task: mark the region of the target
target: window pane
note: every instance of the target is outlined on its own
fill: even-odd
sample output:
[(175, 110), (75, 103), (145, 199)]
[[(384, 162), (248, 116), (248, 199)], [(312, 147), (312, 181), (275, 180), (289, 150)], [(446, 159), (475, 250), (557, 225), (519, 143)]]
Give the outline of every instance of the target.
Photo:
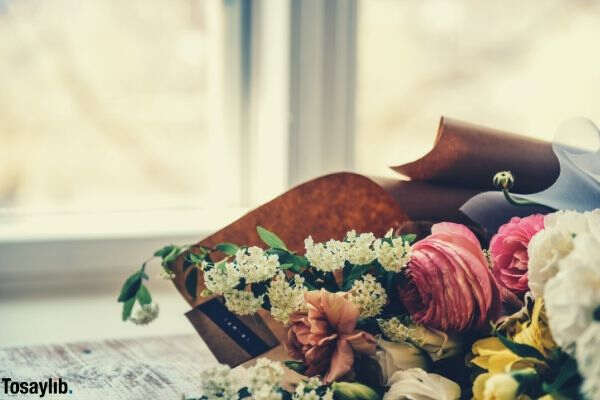
[(359, 1), (357, 131), (356, 153), (358, 170), (381, 174), (392, 174), (386, 166), (416, 159), (431, 147), (440, 115), (444, 115), (550, 140), (560, 122), (572, 117), (585, 116), (600, 123), (600, 54), (595, 50), (600, 32), (600, 3), (563, 0), (536, 2), (509, 1), (489, 3), (472, 0), (451, 1), (441, 0), (411, 1)]
[(225, 176), (229, 182), (238, 179), (236, 132), (223, 133), (222, 117), (224, 61), (224, 2), (195, 0), (113, 0), (91, 1), (67, 0), (0, 0), (0, 207), (69, 208), (85, 209), (158, 207), (191, 204), (195, 206), (217, 204), (223, 206), (239, 204), (238, 185), (221, 185)]

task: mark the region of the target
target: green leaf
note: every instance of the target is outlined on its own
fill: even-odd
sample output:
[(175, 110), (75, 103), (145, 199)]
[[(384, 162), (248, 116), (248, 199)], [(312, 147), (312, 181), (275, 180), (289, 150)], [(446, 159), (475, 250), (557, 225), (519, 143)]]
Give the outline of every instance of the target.
[(538, 359), (545, 362), (545, 357), (535, 348), (531, 346), (523, 344), (516, 343), (502, 335), (498, 335), (498, 337), (503, 344), (512, 352), (517, 355), (521, 357), (529, 357)]
[(188, 293), (192, 298), (196, 298), (197, 286), (198, 273), (198, 269), (194, 268), (188, 274), (185, 280), (185, 284), (186, 290)]
[(306, 371), (307, 367), (304, 363), (300, 361), (288, 360), (283, 362), (285, 363), (284, 364), (290, 369), (301, 374), (302, 374)]
[(135, 297), (139, 289), (142, 284), (142, 277), (145, 275), (143, 271), (139, 270), (130, 276), (125, 282), (121, 290), (120, 294), (118, 298), (118, 302), (126, 302), (131, 299)]
[(354, 281), (358, 279), (363, 276), (363, 275), (373, 267), (370, 265), (356, 265), (351, 268), (347, 274), (344, 274), (344, 279), (342, 287), (342, 290), (346, 291), (350, 289), (353, 285)]
[(193, 264), (198, 264), (202, 263), (205, 259), (205, 254), (201, 254), (201, 255), (193, 253), (194, 252), (189, 252), (187, 257), (190, 263), (191, 262)]
[(564, 387), (570, 380), (578, 375), (578, 371), (577, 364), (576, 360), (571, 357), (567, 356), (567, 359), (562, 362), (559, 372), (554, 381), (551, 385), (545, 384), (543, 389), (550, 392), (555, 392)]
[(162, 265), (164, 266), (168, 266), (171, 262), (175, 261), (181, 250), (179, 247), (174, 246), (171, 250), (167, 255), (163, 257)]
[(404, 234), (406, 235), (401, 235), (403, 240), (411, 244), (416, 240), (417, 236), (416, 234)]
[(292, 263), (286, 263), (284, 264), (280, 264), (280, 269), (285, 270), (290, 269), (296, 265)]
[(145, 285), (141, 285), (141, 286), (137, 293), (136, 297), (140, 304), (143, 305), (151, 304), (152, 302), (152, 298), (149, 291)]
[(163, 258), (173, 251), (173, 249), (176, 247), (173, 245), (167, 245), (160, 249), (156, 251), (155, 250), (154, 256), (157, 257)]
[(136, 298), (132, 296), (132, 298), (123, 303), (122, 318), (123, 321), (126, 321), (131, 315), (133, 306), (134, 306)]
[(276, 248), (284, 250), (288, 250), (284, 242), (275, 234), (271, 232), (260, 226), (257, 226), (257, 232), (262, 241), (266, 244), (273, 248)]
[(236, 252), (239, 250), (239, 246), (235, 245), (236, 244), (228, 243), (224, 242), (216, 245), (216, 249), (226, 254), (231, 256), (235, 256)]

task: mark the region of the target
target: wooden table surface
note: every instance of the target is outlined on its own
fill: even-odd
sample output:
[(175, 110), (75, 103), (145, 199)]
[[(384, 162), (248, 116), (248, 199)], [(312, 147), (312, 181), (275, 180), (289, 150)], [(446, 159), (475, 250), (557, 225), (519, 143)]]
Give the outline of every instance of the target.
[[(7, 377), (17, 381), (41, 381), (60, 377), (69, 385), (72, 395), (47, 395), (44, 397), (91, 400), (159, 400), (181, 399), (183, 394), (191, 397), (200, 395), (199, 374), (201, 370), (216, 365), (216, 361), (200, 337), (196, 335), (182, 335), (151, 338), (130, 339), (95, 342), (6, 348), (0, 349), (0, 378)], [(18, 395), (7, 399), (41, 398), (38, 395), (24, 396)], [(4, 386), (0, 381), (0, 398), (5, 399)]]

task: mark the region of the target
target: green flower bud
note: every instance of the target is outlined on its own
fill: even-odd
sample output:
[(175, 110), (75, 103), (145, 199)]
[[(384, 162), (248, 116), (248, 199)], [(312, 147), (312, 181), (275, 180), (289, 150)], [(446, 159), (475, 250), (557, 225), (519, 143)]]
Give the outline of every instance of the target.
[(501, 189), (511, 189), (514, 184), (514, 178), (511, 172), (509, 171), (501, 171), (496, 174), (493, 178), (493, 184), (497, 187)]
[(336, 396), (342, 400), (380, 400), (379, 394), (371, 388), (365, 385), (359, 383), (353, 382), (334, 382), (331, 387), (334, 392)]

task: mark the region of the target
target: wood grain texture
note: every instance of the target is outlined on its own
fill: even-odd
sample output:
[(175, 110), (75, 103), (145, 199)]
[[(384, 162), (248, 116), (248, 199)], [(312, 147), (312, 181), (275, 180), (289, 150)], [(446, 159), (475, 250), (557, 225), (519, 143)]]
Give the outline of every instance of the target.
[[(200, 394), (199, 372), (216, 364), (216, 361), (202, 340), (195, 335), (174, 336), (53, 345), (8, 348), (0, 349), (0, 376), (22, 381), (38, 381), (61, 377), (69, 386), (73, 395), (54, 397), (78, 400), (165, 400), (169, 399), (180, 400), (183, 393), (189, 396), (196, 396)], [(39, 398), (39, 395), (27, 397), (18, 395), (18, 399)]]

